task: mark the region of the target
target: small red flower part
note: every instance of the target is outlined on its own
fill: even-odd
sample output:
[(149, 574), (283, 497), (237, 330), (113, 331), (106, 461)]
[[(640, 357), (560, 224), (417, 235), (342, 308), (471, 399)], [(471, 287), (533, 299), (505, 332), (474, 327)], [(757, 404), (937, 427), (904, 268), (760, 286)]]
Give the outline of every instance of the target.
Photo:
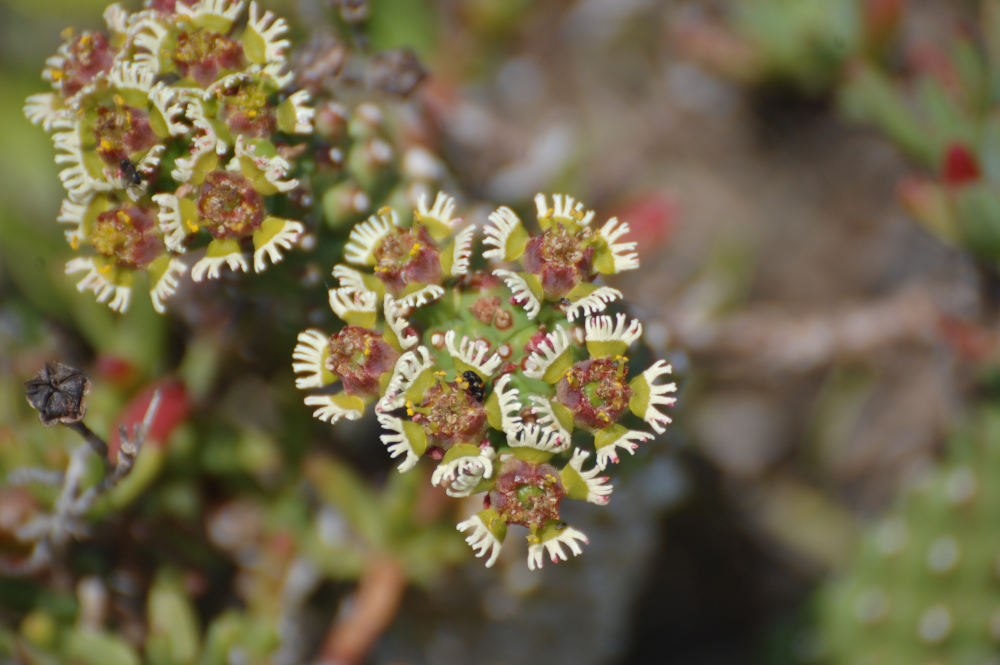
[(206, 28), (194, 28), (190, 30), (181, 30), (176, 36), (176, 47), (173, 51), (171, 58), (178, 71), (184, 76), (193, 80), (203, 87), (207, 87), (223, 73), (236, 71), (243, 68), (246, 63), (243, 48), (240, 43), (224, 35)]
[(559, 509), (566, 492), (560, 479), (559, 470), (547, 463), (536, 463), (523, 460), (513, 455), (509, 455), (502, 459), (493, 489), (488, 494), (488, 507), (497, 512), (506, 523), (538, 528), (550, 521), (559, 519)]
[(90, 32), (83, 32), (74, 38), (69, 31), (69, 38), (50, 61), (50, 66), (43, 74), (61, 94), (64, 98), (72, 97), (101, 74), (105, 73), (110, 69), (114, 59), (114, 52), (105, 34)]
[(458, 380), (446, 382), (438, 376), (439, 380), (426, 391), (424, 399), (417, 405), (407, 404), (407, 413), (412, 416), (413, 421), (423, 426), (427, 433), (430, 443), (446, 450), (457, 443), (478, 443), (486, 435), (487, 415), (482, 403), (468, 390), (468, 384), (461, 384)]
[(381, 335), (368, 329), (356, 326), (347, 326), (329, 338), (329, 353), (325, 361), (326, 369), (341, 379), (346, 394), (369, 397), (377, 395), (379, 390), (379, 377), (394, 366), (399, 356), (398, 352), (382, 339)]
[(241, 174), (227, 171), (215, 170), (206, 177), (199, 190), (197, 206), (205, 226), (214, 238), (221, 239), (245, 236), (259, 227), (266, 215), (263, 198), (250, 180)]
[(123, 104), (110, 106), (102, 105), (97, 108), (93, 132), (97, 145), (97, 152), (107, 165), (118, 166), (123, 159), (130, 159), (138, 154), (143, 154), (161, 141), (151, 127), (148, 113), (141, 109)]
[(426, 284), (437, 284), (442, 277), (439, 251), (425, 226), (405, 230), (396, 229), (385, 237), (374, 250), (374, 271), (383, 283), (387, 291), (395, 296), (399, 296), (408, 285), (413, 283)]
[(154, 210), (138, 205), (123, 205), (98, 214), (89, 238), (90, 243), (99, 254), (111, 258), (116, 258), (119, 265), (142, 270), (163, 254), (164, 246), (156, 227), (156, 214)]
[(981, 175), (979, 164), (977, 159), (970, 149), (959, 143), (952, 143), (946, 150), (943, 168), (943, 176), (946, 183), (952, 186), (960, 186), (969, 184), (980, 179)]
[(592, 429), (601, 429), (612, 423), (617, 422), (627, 409), (632, 392), (628, 385), (626, 378), (628, 367), (625, 358), (620, 356), (616, 358), (599, 358), (582, 361), (575, 364), (565, 372), (556, 387), (556, 399), (571, 411), (578, 425)]

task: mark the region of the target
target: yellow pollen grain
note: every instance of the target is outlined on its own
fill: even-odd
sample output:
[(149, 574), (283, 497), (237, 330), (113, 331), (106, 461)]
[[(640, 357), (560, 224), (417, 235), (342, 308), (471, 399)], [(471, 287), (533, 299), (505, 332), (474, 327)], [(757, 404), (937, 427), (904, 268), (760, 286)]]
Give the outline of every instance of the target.
[(422, 243), (417, 242), (413, 246), (410, 251), (409, 254), (411, 257), (416, 255), (423, 247)]
[(198, 229), (198, 227), (192, 220), (189, 219), (185, 220), (185, 224), (191, 232), (196, 232)]
[(110, 265), (112, 264), (108, 264), (98, 268), (98, 272), (102, 274), (106, 274), (111, 271), (112, 266)]
[(88, 34), (84, 34), (80, 40), (80, 44), (85, 47), (89, 47), (92, 41), (92, 35)]
[(120, 106), (124, 106), (125, 102), (124, 98), (120, 95), (116, 94), (113, 98), (116, 105)]
[(407, 415), (412, 417), (413, 416), (415, 412), (414, 411), (413, 405), (411, 401), (407, 400), (405, 405), (406, 409)]
[(54, 81), (58, 81), (64, 77), (63, 71), (58, 69), (49, 69), (49, 73), (51, 77)]
[(74, 237), (70, 239), (70, 244), (72, 249), (74, 250), (78, 250), (79, 248), (79, 239), (75, 237)]
[(599, 419), (605, 422), (610, 422), (610, 418), (606, 413), (600, 412), (602, 413), (598, 413), (598, 419)]
[(103, 150), (110, 150), (112, 146), (110, 142), (106, 139), (102, 138), (100, 142), (100, 149)]

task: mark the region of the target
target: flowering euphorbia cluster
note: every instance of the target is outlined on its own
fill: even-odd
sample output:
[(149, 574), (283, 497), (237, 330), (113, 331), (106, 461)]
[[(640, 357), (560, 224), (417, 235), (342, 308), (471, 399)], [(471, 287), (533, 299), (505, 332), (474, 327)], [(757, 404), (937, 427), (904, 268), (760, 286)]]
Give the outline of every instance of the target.
[(77, 288), (94, 291), (98, 300), (121, 312), (128, 308), (136, 273), (148, 272), (150, 296), (160, 313), (188, 266), (178, 256), (205, 247), (204, 255), (192, 264), (193, 280), (219, 277), (221, 265), (245, 272), (249, 267), (244, 251), (251, 251), (256, 272), (279, 260), (303, 232), (302, 224), (275, 214), (286, 205), (279, 199), (296, 186), (288, 143), (292, 135), (312, 133), (312, 114), (305, 91), (288, 94), (292, 76), (287, 70), (286, 22), (250, 3), (248, 20), (239, 21), (245, 5), (242, 0), (150, 0), (144, 10), (130, 15), (115, 3), (104, 14), (108, 32), (66, 32), (64, 45), (48, 60), (44, 74), (53, 90), (27, 98), (26, 117), (52, 134), (61, 181), (68, 192), (58, 219), (69, 227), (65, 234), (73, 249), (86, 253), (67, 262), (66, 272), (84, 274)]
[(580, 553), (585, 535), (562, 521), (560, 507), (564, 498), (607, 504), (612, 490), (604, 471), (619, 460), (620, 449), (633, 454), (639, 444), (664, 431), (676, 385), (665, 381), (672, 369), (661, 359), (639, 372), (629, 363), (629, 348), (642, 336), (642, 323), (623, 314), (605, 311), (623, 297), (619, 290), (595, 283), (596, 278), (639, 267), (634, 243), (621, 240), (630, 227), (613, 218), (602, 225), (594, 224), (594, 214), (568, 196), (536, 197), (539, 232), (533, 233), (509, 207), (492, 212), (484, 229), (482, 263), (474, 257), (475, 226), (455, 217), (455, 200), (439, 193), (432, 206), (422, 198), (408, 225), (388, 207), (352, 229), (345, 250), (346, 263), (332, 269), (340, 285), (329, 292), (330, 306), (345, 325), (333, 334), (313, 328), (300, 333), (293, 356), (298, 388), (310, 391), (305, 400), (319, 420), (359, 419), (370, 404), (384, 430), (381, 438), (402, 472), (413, 468), (423, 455), (437, 462), (431, 482), (456, 498), (483, 493), (483, 509), (457, 525), (489, 567), (496, 561), (510, 524), (528, 528), (528, 567), (539, 568), (546, 553), (554, 562)]

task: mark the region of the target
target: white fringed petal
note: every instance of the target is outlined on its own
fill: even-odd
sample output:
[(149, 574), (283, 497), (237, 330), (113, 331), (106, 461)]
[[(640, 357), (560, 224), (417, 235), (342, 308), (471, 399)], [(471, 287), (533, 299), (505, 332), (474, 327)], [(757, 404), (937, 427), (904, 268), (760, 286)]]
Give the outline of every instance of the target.
[(448, 495), (456, 498), (468, 496), (472, 493), (482, 480), (490, 478), (493, 474), (493, 463), (497, 455), (491, 446), (480, 449), (479, 455), (465, 455), (447, 462), (443, 461), (438, 465), (432, 475), (431, 484), (436, 487), (443, 486)]
[(109, 70), (108, 79), (113, 86), (119, 89), (134, 90), (148, 94), (153, 88), (155, 81), (155, 74), (145, 67), (133, 62), (119, 61)]
[(323, 422), (328, 422), (332, 425), (342, 419), (353, 420), (359, 419), (362, 415), (362, 411), (343, 407), (335, 402), (329, 395), (309, 395), (304, 398), (304, 403), (308, 406), (319, 407), (314, 410), (312, 416)]
[(295, 124), (292, 132), (298, 134), (310, 134), (313, 130), (313, 122), (315, 110), (308, 105), (310, 100), (309, 93), (305, 90), (299, 90), (288, 97), (286, 101), (292, 104), (294, 110), (295, 120)]
[(234, 272), (240, 271), (246, 272), (250, 269), (246, 258), (239, 250), (228, 254), (217, 256), (213, 256), (207, 255), (196, 262), (191, 269), (191, 276), (193, 281), (200, 282), (206, 277), (210, 279), (216, 279), (220, 277), (220, 268), (225, 265)]
[(507, 286), (511, 291), (513, 296), (518, 299), (524, 301), (521, 305), (525, 311), (529, 319), (534, 319), (540, 311), (541, 304), (538, 298), (534, 294), (523, 277), (512, 271), (503, 269), (495, 269), (492, 274), (502, 279)]
[(255, 145), (245, 140), (243, 136), (238, 135), (236, 142), (234, 159), (226, 166), (229, 171), (238, 171), (242, 169), (241, 161), (245, 159), (250, 161), (256, 169), (262, 172), (265, 178), (277, 191), (286, 193), (297, 187), (300, 182), (296, 179), (284, 179), (292, 167), (287, 160), (280, 156), (269, 157), (257, 154)]
[(164, 41), (168, 35), (168, 30), (157, 17), (151, 16), (143, 20), (138, 21), (132, 26), (133, 44), (138, 50), (133, 57), (135, 62), (155, 75), (160, 73), (160, 62), (159, 57)]
[(549, 218), (565, 221), (571, 221), (582, 226), (589, 225), (596, 213), (592, 210), (586, 210), (583, 204), (575, 200), (572, 196), (557, 194), (552, 195), (553, 207), (548, 207), (547, 198), (544, 194), (538, 193), (534, 200), (536, 205), (538, 220)]
[(252, 30), (264, 41), (264, 53), (265, 61), (269, 63), (284, 63), (286, 53), (290, 45), (289, 40), (280, 38), (288, 31), (288, 25), (285, 19), (277, 17), (274, 13), (268, 10), (259, 16), (257, 2), (250, 2), (247, 29)]
[(326, 385), (323, 380), (323, 373), (325, 369), (325, 361), (329, 345), (329, 337), (324, 333), (315, 329), (309, 329), (299, 333), (293, 353), (293, 363), (292, 368), (294, 373), (302, 375), (297, 377), (295, 382), (296, 388), (303, 390), (317, 388), (322, 388)]
[(464, 335), (456, 347), (455, 343), (457, 335), (455, 330), (448, 330), (445, 335), (445, 343), (451, 355), (478, 371), (483, 377), (490, 377), (502, 363), (502, 358), (496, 353), (491, 353), (491, 347), (485, 341), (472, 339)]
[(548, 429), (556, 431), (564, 441), (570, 441), (571, 437), (571, 433), (564, 428), (555, 414), (551, 403), (547, 398), (537, 395), (532, 395), (528, 398), (533, 404), (531, 411), (536, 417), (536, 422), (540, 425)]
[(59, 172), (59, 177), (63, 185), (73, 199), (80, 201), (87, 201), (94, 193), (109, 191), (112, 187), (112, 183), (99, 180), (92, 177), (85, 166), (82, 153), (82, 148), (77, 127), (72, 128), (53, 134), (53, 142), (56, 152), (54, 160), (57, 165), (68, 165)]
[(583, 471), (583, 464), (591, 453), (578, 448), (574, 450), (568, 465), (579, 477), (586, 486), (587, 490), (586, 501), (599, 505), (605, 505), (609, 502), (613, 487), (609, 484), (607, 476), (597, 476), (604, 468), (596, 465), (588, 471)]
[(167, 267), (151, 289), (150, 295), (153, 306), (156, 311), (161, 314), (165, 313), (166, 309), (164, 301), (174, 294), (179, 284), (179, 277), (183, 275), (187, 270), (186, 264), (178, 259), (172, 258), (169, 262)]
[(202, 157), (214, 151), (218, 154), (220, 150), (227, 151), (227, 146), (218, 136), (214, 128), (204, 115), (204, 111), (200, 103), (192, 102), (187, 105), (187, 113), (191, 120), (195, 130), (195, 135), (188, 148), (188, 155), (176, 158), (171, 175), (177, 181), (183, 183), (188, 182), (193, 176), (195, 168)]
[(419, 336), (411, 330), (408, 330), (410, 324), (406, 316), (407, 310), (399, 305), (399, 303), (390, 295), (386, 293), (383, 303), (383, 311), (387, 326), (392, 330), (403, 349), (407, 349), (416, 344), (419, 340)]
[(464, 228), (456, 235), (452, 255), (452, 262), (450, 272), (451, 276), (459, 276), (467, 274), (469, 269), (475, 232), (475, 228), (472, 224)]
[(39, 93), (29, 96), (26, 100), (23, 109), (26, 118), (33, 124), (41, 127), (47, 132), (51, 132), (58, 121), (67, 119), (65, 109), (59, 96), (53, 93)]
[(408, 311), (414, 308), (421, 307), (437, 300), (444, 294), (444, 289), (436, 285), (429, 285), (400, 298), (396, 301), (398, 305), (404, 308)]
[(178, 199), (174, 194), (162, 193), (153, 196), (152, 200), (158, 205), (159, 209), (157, 214), (159, 227), (164, 239), (164, 243), (170, 251), (180, 253), (185, 252), (184, 241), (188, 234), (188, 230), (181, 216)]
[(332, 310), (339, 317), (346, 320), (347, 314), (352, 312), (365, 313), (372, 313), (376, 312), (377, 295), (370, 291), (359, 291), (349, 288), (344, 287), (329, 290), (329, 303)]
[(528, 565), (530, 570), (540, 569), (543, 565), (543, 552), (547, 552), (552, 563), (556, 563), (569, 559), (562, 547), (567, 546), (574, 557), (583, 553), (578, 541), (589, 545), (589, 539), (580, 531), (572, 527), (567, 526), (553, 536), (539, 543), (530, 545), (528, 551)]
[(434, 363), (428, 349), (422, 345), (415, 349), (402, 354), (397, 361), (383, 396), (376, 405), (376, 411), (389, 411), (402, 407), (405, 403), (404, 394), (423, 372), (431, 369)]
[(537, 346), (537, 350), (532, 352), (525, 361), (525, 367), (524, 374), (530, 378), (542, 379), (549, 367), (569, 348), (571, 341), (570, 336), (562, 326), (558, 326), (551, 332), (547, 333)]
[(616, 217), (612, 217), (600, 228), (600, 234), (607, 243), (612, 255), (615, 273), (639, 268), (639, 258), (636, 250), (637, 242), (617, 242), (619, 238), (629, 232), (631, 226), (626, 222), (619, 223)]
[(57, 221), (64, 224), (71, 225), (64, 233), (67, 241), (74, 249), (78, 248), (80, 243), (83, 239), (84, 233), (83, 225), (88, 206), (84, 204), (76, 203), (71, 199), (67, 198), (62, 201)]
[(483, 257), (488, 260), (504, 261), (508, 259), (507, 244), (510, 237), (518, 228), (523, 228), (521, 221), (514, 211), (504, 205), (488, 215), (488, 222), (484, 228), (484, 236), (483, 244), (491, 248), (483, 251)]
[(377, 419), (381, 426), (389, 431), (381, 434), (381, 441), (386, 447), (391, 459), (404, 458), (396, 467), (401, 472), (405, 472), (411, 469), (417, 464), (419, 457), (415, 452), (400, 418), (384, 412), (376, 412)]
[(537, 423), (527, 423), (512, 433), (506, 433), (508, 445), (512, 448), (529, 448), (547, 453), (557, 453), (565, 451), (570, 446), (570, 440), (562, 436), (559, 430), (545, 427)]
[(589, 317), (585, 321), (585, 341), (590, 342), (621, 342), (629, 346), (641, 337), (643, 328), (641, 322), (636, 319), (629, 321), (627, 315), (618, 312), (613, 323), (611, 317), (606, 315)]
[(458, 531), (464, 533), (468, 531), (472, 532), (465, 538), (467, 543), (474, 551), (476, 557), (481, 558), (489, 554), (489, 556), (483, 564), (487, 567), (492, 567), (500, 554), (502, 543), (485, 525), (479, 515), (474, 515), (459, 523), (456, 527)]
[(128, 30), (128, 13), (119, 3), (113, 3), (105, 8), (103, 14), (103, 18), (109, 31), (120, 34), (125, 34)]
[(671, 418), (656, 407), (670, 407), (676, 403), (676, 398), (670, 396), (676, 392), (676, 383), (655, 384), (656, 379), (672, 375), (672, 366), (660, 358), (641, 375), (650, 389), (647, 407), (641, 416), (652, 428), (656, 433), (661, 434), (665, 431), (667, 425), (671, 423)]
[[(281, 220), (283, 223), (280, 229), (275, 232), (260, 247), (255, 247), (254, 258), (254, 270), (259, 273), (267, 269), (267, 259), (273, 265), (281, 262), (284, 257), (282, 250), (288, 251), (298, 242), (304, 230), (302, 223), (291, 220)], [(273, 221), (278, 218), (269, 218)]]
[(360, 291), (368, 290), (361, 273), (343, 264), (337, 264), (333, 269), (331, 275), (338, 279), (340, 288), (348, 288)]
[(503, 432), (509, 435), (517, 432), (522, 426), (522, 420), (520, 413), (523, 407), (519, 399), (519, 392), (516, 388), (510, 387), (511, 373), (505, 373), (494, 382), (494, 391), (497, 396), (502, 428)]
[(245, 3), (244, 0), (202, 0), (192, 6), (188, 6), (181, 2), (177, 3), (176, 8), (177, 14), (195, 18), (206, 16), (215, 16), (231, 22), (236, 20), (243, 8)]
[(98, 303), (107, 303), (111, 309), (123, 313), (129, 308), (131, 295), (131, 287), (114, 283), (104, 276), (92, 257), (78, 257), (69, 261), (65, 268), (65, 274), (73, 274), (79, 272), (85, 272), (84, 277), (77, 283), (76, 287), (79, 292), (92, 291), (95, 295)]
[(438, 192), (432, 207), (428, 208), (427, 203), (427, 197), (424, 193), (419, 196), (416, 208), (417, 215), (417, 219), (422, 222), (427, 220), (431, 220), (439, 224), (444, 228), (451, 229), (460, 218), (455, 218), (453, 215), (456, 205), (455, 200), (452, 196), (448, 195), (443, 192)]
[(173, 136), (181, 136), (187, 132), (188, 128), (183, 122), (185, 111), (186, 103), (178, 98), (174, 89), (161, 82), (156, 82), (147, 96), (150, 101), (164, 119), (169, 133)]
[(397, 213), (390, 209), (385, 209), (354, 226), (351, 231), (344, 249), (344, 255), (346, 260), (356, 265), (373, 265), (374, 261), (373, 254), (379, 243), (394, 230), (399, 227), (399, 221)]
[(604, 310), (608, 304), (622, 298), (622, 293), (617, 289), (605, 286), (600, 286), (588, 295), (570, 303), (566, 310), (566, 315), (569, 321), (573, 321), (580, 315), (588, 316)]
[(620, 449), (627, 451), (630, 455), (634, 455), (640, 444), (652, 439), (654, 435), (638, 430), (629, 430), (610, 443), (596, 449), (596, 456), (595, 460), (597, 467), (602, 470), (606, 468), (609, 463), (617, 464), (620, 460), (616, 449)]

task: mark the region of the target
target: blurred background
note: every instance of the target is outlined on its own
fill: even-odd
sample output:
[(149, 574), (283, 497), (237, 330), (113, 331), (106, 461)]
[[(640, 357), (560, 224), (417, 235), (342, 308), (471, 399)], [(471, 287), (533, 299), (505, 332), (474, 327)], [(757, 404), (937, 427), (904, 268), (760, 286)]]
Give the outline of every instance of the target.
[[(997, 320), (1000, 302), (1000, 8), (990, 0), (370, 0), (264, 0), (292, 24), (301, 84), (344, 110), (348, 125), (359, 106), (379, 111), (365, 129), (316, 139), (343, 148), (348, 160), (312, 175), (314, 253), (299, 252), (259, 279), (238, 276), (180, 291), (163, 317), (139, 298), (123, 317), (77, 293), (62, 267), (71, 254), (56, 220), (62, 195), (48, 138), (22, 116), (23, 98), (46, 87), (38, 75), (66, 26), (100, 30), (104, 3), (93, 0), (1, 0), (0, 16), (0, 476), (24, 465), (62, 470), (78, 441), (64, 428), (44, 429), (23, 399), (23, 384), (51, 358), (85, 369), (93, 383), (87, 423), (101, 433), (138, 420), (156, 387), (165, 401), (135, 472), (88, 515), (89, 532), (46, 568), (28, 575), (0, 575), (0, 663), (427, 663), (431, 664), (572, 663), (994, 665), (1000, 663), (1000, 428)], [(615, 281), (646, 325), (649, 347), (672, 360), (682, 386), (673, 426), (618, 469), (612, 503), (568, 515), (591, 539), (584, 556), (531, 574), (513, 541), (493, 570), (472, 559), (453, 524), (470, 510), (428, 489), (425, 471), (396, 475), (369, 419), (330, 426), (312, 420), (295, 393), (289, 360), (297, 330), (329, 320), (323, 284), (349, 226), (379, 207), (440, 186), (458, 195), (480, 218), (497, 203), (528, 211), (535, 192), (568, 192), (606, 216), (630, 221), (643, 266)], [(0, 485), (0, 553), (11, 563), (26, 553), (16, 529), (54, 504), (52, 487)], [(376, 140), (393, 148), (389, 160), (365, 160)]]

